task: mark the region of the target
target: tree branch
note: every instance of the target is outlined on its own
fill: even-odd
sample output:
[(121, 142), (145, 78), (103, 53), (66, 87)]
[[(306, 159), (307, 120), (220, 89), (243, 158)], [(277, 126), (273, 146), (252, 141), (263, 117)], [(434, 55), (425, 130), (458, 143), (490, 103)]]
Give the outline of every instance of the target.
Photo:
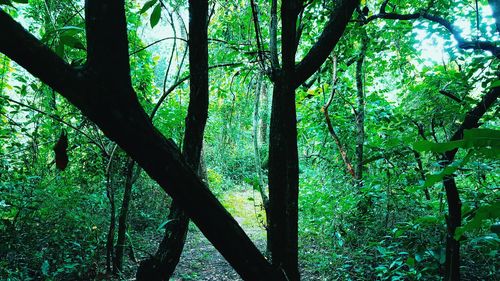
[(347, 170), (352, 177), (355, 178), (355, 172), (344, 148), (338, 136), (333, 127), (329, 114), (328, 110), (333, 100), (335, 93), (336, 89), (337, 77), (337, 60), (335, 56), (333, 59), (332, 90), (329, 98), (327, 102), (323, 107), (322, 110), (324, 114), (328, 129), (330, 134), (337, 146)]
[[(497, 100), (500, 94), (500, 87), (495, 87), (488, 92), (481, 100), (476, 106), (466, 113), (464, 120), (460, 126), (455, 132), (449, 141), (454, 141), (462, 139), (463, 137), (464, 130), (468, 129), (477, 128), (479, 125), (479, 120), (486, 112)], [(453, 149), (453, 150), (446, 152), (445, 155), (446, 160), (450, 163), (452, 162), (458, 149)]]
[(495, 57), (500, 58), (500, 47), (497, 47), (494, 43), (487, 41), (482, 41), (478, 40), (474, 41), (467, 41), (460, 35), (460, 31), (453, 26), (449, 21), (439, 16), (433, 15), (423, 11), (422, 12), (410, 14), (382, 13), (370, 16), (363, 23), (366, 24), (377, 19), (402, 20), (415, 20), (423, 18), (428, 20), (439, 24), (445, 28), (450, 32), (453, 37), (458, 43), (459, 48), (466, 49), (471, 49), (488, 51), (492, 53)]
[[(157, 112), (159, 108), (169, 94), (172, 92), (179, 86), (190, 78), (190, 75), (186, 75), (178, 80), (178, 81), (171, 86), (165, 91), (164, 92), (158, 101), (150, 114), (150, 118), (152, 121)], [(223, 67), (234, 66), (242, 65), (242, 63), (226, 63), (224, 64), (219, 64), (208, 67), (209, 71), (211, 69)]]
[(350, 19), (355, 8), (359, 4), (359, 0), (342, 0), (331, 13), (329, 20), (322, 33), (317, 41), (302, 60), (296, 67), (294, 83), (295, 88), (305, 82), (325, 61), (341, 37)]
[(266, 70), (265, 59), (264, 54), (264, 50), (261, 42), (262, 42), (260, 27), (257, 8), (256, 4), (254, 0), (250, 0), (251, 4), (252, 16), (255, 32), (257, 46), (259, 59), (261, 66), (264, 71)]
[(0, 27), (2, 34), (0, 37), (0, 52), (4, 54), (11, 59), (27, 70), (33, 75), (39, 78), (43, 82), (64, 95), (69, 100), (76, 105), (81, 105), (86, 97), (80, 92), (86, 82), (83, 73), (73, 68), (26, 30), (18, 23), (10, 17), (7, 13), (0, 9)]
[(277, 49), (277, 28), (278, 24), (277, 19), (277, 0), (271, 0), (271, 13), (270, 34), (270, 48), (272, 72), (271, 75), (273, 77), (275, 73), (274, 72), (280, 68)]
[(138, 49), (130, 53), (130, 56), (134, 55), (147, 49), (152, 46), (157, 44), (166, 40), (179, 40), (183, 41), (187, 43), (187, 40), (183, 38), (179, 37), (166, 37), (157, 40), (149, 44), (144, 47)]
[(452, 93), (446, 90), (440, 90), (439, 93), (459, 103), (460, 103), (464, 102), (462, 100)]

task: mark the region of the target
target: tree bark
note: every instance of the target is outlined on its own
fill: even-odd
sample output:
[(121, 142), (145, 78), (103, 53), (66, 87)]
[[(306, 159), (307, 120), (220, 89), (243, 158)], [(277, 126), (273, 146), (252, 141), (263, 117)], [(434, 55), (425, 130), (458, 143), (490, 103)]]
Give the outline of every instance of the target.
[(269, 219), (270, 223), (268, 240), (271, 253), (272, 264), (284, 272), (289, 280), (295, 281), (300, 279), (298, 267), (298, 160), (296, 119), (295, 90), (292, 84), (295, 73), (296, 33), (296, 23), (298, 14), (301, 8), (298, 0), (282, 1), (281, 15), (282, 19), (282, 59), (283, 69), (274, 84), (271, 117), (269, 157)]
[(300, 63), (296, 66), (295, 59), (297, 47), (297, 29), (296, 24), (299, 12), (303, 9), (302, 1), (294, 0), (282, 1), (281, 8), (282, 30), (282, 66), (280, 70), (276, 52), (276, 26), (277, 3), (273, 0), (271, 10), (271, 60), (272, 68), (270, 76), (273, 83), (273, 95), (271, 115), (269, 151), (269, 240), (272, 264), (285, 273), (288, 280), (296, 281), (300, 279), (298, 268), (298, 164), (295, 91), (298, 87), (320, 68), (342, 35), (355, 7), (360, 2), (347, 0), (339, 2), (332, 12), (329, 20), (318, 40), (307, 53)]
[(298, 208), (298, 161), (295, 102), (294, 91), (285, 85), (284, 80), (274, 84), (273, 95), (273, 102), (271, 116), (269, 157), (269, 214), (270, 220), (268, 241), (273, 265), (281, 269), (286, 273), (288, 280), (299, 280), (298, 263), (298, 239), (297, 235)]

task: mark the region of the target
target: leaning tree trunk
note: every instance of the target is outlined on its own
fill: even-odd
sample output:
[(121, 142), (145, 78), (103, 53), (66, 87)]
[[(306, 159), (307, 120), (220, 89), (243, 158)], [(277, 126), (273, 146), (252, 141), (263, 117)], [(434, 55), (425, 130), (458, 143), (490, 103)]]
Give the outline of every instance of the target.
[[(190, 64), (190, 100), (186, 120), (186, 124), (184, 140), (183, 155), (190, 166), (199, 173), (200, 160), (203, 143), (203, 136), (208, 114), (208, 102), (209, 98), (208, 77), (208, 44), (207, 35), (208, 1), (199, 1), (191, 0), (189, 3), (190, 22), (189, 20), (189, 50), (190, 54), (189, 58)], [(174, 272), (179, 260), (184, 246), (189, 224), (189, 218), (180, 205), (174, 200), (171, 204), (165, 231), (165, 235), (154, 257), (142, 262), (137, 272), (137, 281), (160, 281), (169, 280)]]

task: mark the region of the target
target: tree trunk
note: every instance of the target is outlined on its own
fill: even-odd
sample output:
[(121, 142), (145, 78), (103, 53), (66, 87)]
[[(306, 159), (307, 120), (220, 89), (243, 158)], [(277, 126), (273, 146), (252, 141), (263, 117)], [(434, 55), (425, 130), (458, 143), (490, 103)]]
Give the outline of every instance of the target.
[[(208, 41), (207, 37), (208, 17), (208, 1), (199, 1), (191, 0), (189, 3), (190, 22), (189, 20), (189, 65), (191, 78), (190, 81), (190, 98), (186, 120), (184, 140), (183, 155), (190, 166), (199, 173), (200, 160), (203, 143), (204, 130), (208, 114), (209, 93), (208, 82)], [(138, 281), (160, 281), (169, 280), (174, 272), (183, 250), (188, 229), (189, 219), (179, 204), (174, 200), (170, 208), (165, 231), (165, 235), (154, 257), (141, 263), (136, 276)]]
[(110, 205), (110, 210), (109, 227), (107, 235), (106, 250), (106, 273), (110, 274), (112, 271), (112, 265), (114, 261), (113, 251), (115, 230), (116, 220), (116, 215), (115, 198), (112, 174), (111, 170), (112, 170), (113, 153), (110, 158), (106, 171), (106, 195), (109, 201)]
[[(258, 82), (256, 87), (254, 104), (253, 121), (253, 139), (254, 153), (255, 167), (257, 175), (258, 181), (258, 187), (260, 195), (262, 200), (263, 208), (266, 214), (266, 221), (265, 226), (267, 234), (267, 239), (269, 239), (269, 217), (268, 213), (269, 205), (269, 199), (266, 192), (266, 186), (263, 175), (259, 143), (259, 111), (261, 94), (261, 90), (265, 92), (265, 82), (261, 76)], [(269, 245), (269, 241), (267, 241), (267, 245), (266, 254), (268, 255), (270, 254)]]
[(297, 48), (296, 31), (296, 24), (301, 5), (298, 0), (282, 1), (281, 13), (282, 19), (282, 59), (283, 69), (277, 74), (274, 82), (270, 130), (269, 155), (269, 235), (268, 240), (272, 263), (276, 267), (284, 272), (288, 280), (295, 281), (300, 280), (298, 265), (298, 165), (297, 136), (296, 119), (295, 88), (293, 84), (295, 75), (295, 56)]
[(355, 118), (356, 122), (357, 133), (356, 142), (356, 164), (355, 177), (357, 181), (359, 187), (363, 186), (363, 159), (364, 149), (365, 133), (364, 129), (365, 109), (365, 97), (363, 81), (364, 81), (364, 75), (363, 66), (366, 54), (367, 47), (368, 43), (368, 38), (365, 31), (362, 29), (362, 44), (360, 53), (358, 59), (356, 63), (356, 76), (357, 98), (357, 109)]
[(298, 211), (297, 207), (298, 203), (298, 163), (297, 140), (295, 109), (295, 100), (294, 91), (283, 85), (283, 82), (277, 82), (273, 90), (273, 103), (271, 115), (269, 158), (269, 235), (268, 240), (272, 258), (273, 265), (283, 270), (286, 274), (289, 280), (299, 280), (298, 263), (298, 244), (297, 229)]
[(268, 139), (268, 134), (269, 112), (269, 95), (268, 90), (267, 83), (263, 82), (261, 94), (260, 109), (261, 114), (260, 119), (260, 140), (259, 140), (261, 147), (265, 147), (267, 145)]
[[(447, 229), (446, 244), (445, 281), (455, 281), (460, 280), (460, 242), (454, 239), (456, 229), (461, 226), (461, 202), (455, 180), (454, 175), (450, 175), (443, 178), (443, 185), (445, 188), (448, 206)], [(488, 92), (476, 106), (467, 112), (463, 122), (450, 139), (450, 141), (456, 141), (462, 139), (464, 130), (479, 127), (479, 120), (496, 101), (500, 95), (500, 87), (495, 87)], [(443, 157), (444, 159), (442, 166), (445, 167), (451, 164), (454, 160), (458, 149), (454, 149), (445, 153)]]
[(460, 280), (460, 242), (454, 238), (456, 229), (461, 226), (461, 208), (462, 204), (459, 195), (454, 176), (446, 176), (443, 181), (446, 193), (448, 205), (447, 230), (446, 241), (445, 280), (448, 281), (456, 281)]
[(132, 190), (133, 182), (134, 184), (133, 174), (135, 163), (132, 159), (127, 159), (126, 169), (125, 174), (125, 185), (123, 198), (122, 205), (118, 219), (118, 231), (117, 242), (115, 248), (115, 256), (113, 264), (113, 273), (116, 275), (122, 271), (123, 265), (123, 258), (126, 236), (127, 226), (127, 220), (129, 209), (129, 204), (131, 200)]

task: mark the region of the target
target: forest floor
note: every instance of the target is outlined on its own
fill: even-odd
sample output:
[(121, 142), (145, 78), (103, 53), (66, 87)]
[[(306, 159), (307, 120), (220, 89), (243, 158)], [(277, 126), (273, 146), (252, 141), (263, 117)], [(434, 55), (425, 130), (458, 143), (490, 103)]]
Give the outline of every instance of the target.
[[(236, 272), (204, 236), (198, 228), (191, 222), (184, 249), (171, 281), (237, 281), (242, 280)], [(266, 237), (265, 230), (262, 223), (265, 219), (265, 214), (261, 207), (261, 200), (259, 194), (250, 190), (238, 190), (226, 192), (220, 199), (225, 208), (230, 212), (261, 252), (265, 254), (266, 242)], [(144, 241), (148, 241), (147, 252), (154, 252), (162, 237), (161, 235), (156, 235)], [(314, 273), (309, 271), (302, 266), (301, 271), (302, 280), (322, 280), (314, 277)], [(130, 264), (127, 280), (134, 280), (136, 265)]]
[[(173, 280), (178, 281), (196, 280), (203, 281), (231, 281), (242, 280), (235, 271), (222, 256), (204, 236), (201, 232), (195, 225), (191, 223), (184, 250), (179, 263), (174, 274)], [(258, 198), (258, 194), (251, 191), (234, 191), (226, 194), (221, 200), (223, 204), (238, 222), (260, 250), (264, 253), (266, 244), (265, 231), (257, 220), (257, 215), (264, 215), (260, 210), (260, 202)]]

